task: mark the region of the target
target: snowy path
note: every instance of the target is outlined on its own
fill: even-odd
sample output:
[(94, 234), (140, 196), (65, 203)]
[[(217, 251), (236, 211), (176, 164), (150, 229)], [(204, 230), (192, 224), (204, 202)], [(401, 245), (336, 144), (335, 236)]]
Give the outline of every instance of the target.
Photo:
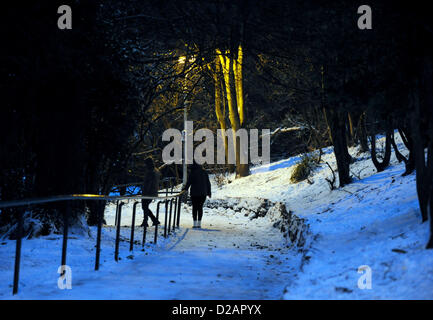
[[(282, 235), (265, 219), (253, 221), (239, 215), (233, 216), (214, 210), (205, 209), (203, 229), (190, 229), (192, 221), (187, 210), (183, 211), (181, 223), (182, 229), (178, 231), (178, 236), (171, 241), (157, 247), (154, 254), (146, 255), (139, 254), (134, 259), (144, 285), (139, 297), (146, 299), (281, 299), (285, 284), (281, 280), (285, 273), (289, 277), (288, 257), (281, 248), (283, 241)], [(291, 255), (293, 262), (300, 258)]]
[[(94, 239), (76, 237), (72, 236), (68, 244), (68, 262), (73, 272), (72, 290), (61, 290), (57, 288), (59, 249), (54, 252), (53, 247), (61, 248), (61, 237), (48, 241), (42, 238), (25, 241), (23, 247), (23, 259), (20, 286), (20, 294), (13, 298), (24, 299), (209, 299), (281, 299), (287, 282), (298, 267), (300, 257), (283, 248), (284, 239), (279, 231), (272, 227), (272, 223), (266, 218), (260, 218), (252, 221), (241, 215), (233, 215), (213, 209), (205, 209), (203, 229), (192, 229), (189, 208), (184, 208), (182, 215), (180, 229), (176, 231), (176, 235), (168, 239), (159, 238), (157, 246), (149, 244), (143, 252), (140, 245), (136, 245), (132, 254), (128, 250), (128, 242), (122, 241), (120, 245), (120, 254), (121, 260), (117, 263), (113, 261), (114, 239), (114, 228), (105, 228), (103, 235), (100, 272), (93, 271), (94, 256)], [(11, 268), (0, 274), (0, 298), (11, 299), (10, 292), (6, 288), (12, 281)], [(126, 204), (122, 220), (122, 227), (128, 225), (131, 210)], [(9, 256), (3, 260), (13, 262), (13, 241), (7, 241)], [(106, 213), (108, 224), (113, 218), (114, 206), (110, 206)], [(130, 227), (124, 227), (121, 232), (125, 239), (129, 239)], [(137, 228), (136, 239), (141, 239), (141, 229)], [(40, 257), (37, 261), (29, 259), (36, 254)], [(141, 223), (141, 215), (137, 214), (137, 223)], [(148, 234), (148, 240), (154, 237)]]

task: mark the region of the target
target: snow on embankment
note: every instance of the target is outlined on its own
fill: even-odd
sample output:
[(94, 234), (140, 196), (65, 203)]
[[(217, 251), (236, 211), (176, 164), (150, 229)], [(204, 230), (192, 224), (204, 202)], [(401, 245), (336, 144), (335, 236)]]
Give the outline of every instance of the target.
[[(251, 176), (234, 180), (215, 191), (215, 198), (261, 198), (268, 202), (284, 204), (289, 214), (303, 220), (302, 225), (308, 225), (308, 232), (300, 233), (305, 235), (308, 245), (304, 245), (303, 263), (301, 271), (287, 287), (284, 294), (284, 299), (433, 299), (433, 251), (425, 249), (429, 234), (428, 223), (422, 224), (417, 199), (415, 173), (402, 178), (405, 168), (403, 163), (399, 163), (393, 153), (390, 166), (384, 171), (377, 174), (368, 153), (359, 153), (357, 148), (350, 148), (350, 152), (355, 161), (351, 166), (352, 183), (344, 187), (331, 191), (325, 178), (330, 178), (332, 174), (325, 161), (336, 171), (336, 162), (331, 148), (326, 148), (322, 158), (324, 162), (315, 169), (309, 180), (294, 184), (290, 183), (290, 177), (298, 157), (294, 157), (264, 166), (253, 168)], [(367, 265), (372, 271), (372, 289), (362, 289), (357, 285), (362, 274), (358, 272), (358, 267)], [(396, 141), (400, 151), (407, 153), (397, 133)], [(383, 144), (383, 139), (378, 139), (377, 145)], [(270, 209), (266, 214), (271, 216)]]
[(228, 198), (224, 199), (210, 199), (206, 201), (205, 206), (211, 209), (221, 208), (235, 214), (241, 214), (247, 217), (251, 220), (265, 217), (273, 223), (273, 227), (280, 230), (286, 240), (286, 246), (294, 246), (302, 248), (305, 244), (306, 240), (306, 234), (308, 231), (308, 225), (304, 223), (306, 219), (302, 219), (293, 214), (291, 211), (287, 211), (285, 204), (281, 202), (273, 202), (267, 199), (257, 198)]

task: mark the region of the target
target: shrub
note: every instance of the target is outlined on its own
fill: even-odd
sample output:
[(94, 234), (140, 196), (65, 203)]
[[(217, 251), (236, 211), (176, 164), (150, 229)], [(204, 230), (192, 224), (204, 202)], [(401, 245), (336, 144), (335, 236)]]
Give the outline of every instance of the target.
[(216, 175), (215, 173), (214, 179), (218, 187), (221, 187), (226, 184), (230, 183), (226, 174), (221, 173), (217, 173)]
[(317, 161), (319, 160), (315, 157), (307, 154), (304, 154), (301, 159), (295, 166), (291, 176), (290, 181), (293, 183), (297, 183), (302, 181), (308, 178), (312, 170), (317, 166)]

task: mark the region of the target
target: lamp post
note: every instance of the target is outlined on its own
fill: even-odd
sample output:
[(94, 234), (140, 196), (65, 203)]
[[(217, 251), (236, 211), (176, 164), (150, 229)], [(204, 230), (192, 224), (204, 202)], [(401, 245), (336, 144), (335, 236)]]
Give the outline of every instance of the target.
[(186, 95), (185, 93), (184, 104), (184, 129), (182, 133), (183, 147), (183, 157), (182, 162), (183, 160), (183, 175), (182, 182), (183, 186), (185, 186), (187, 182), (187, 164), (186, 160), (187, 152), (187, 138), (188, 140), (187, 133), (187, 108)]
[[(183, 186), (185, 186), (187, 182), (187, 163), (186, 159), (188, 154), (187, 150), (188, 142), (187, 144), (188, 139), (187, 130), (187, 94), (188, 90), (187, 85), (187, 80), (189, 72), (192, 70), (193, 66), (189, 66), (188, 70), (185, 71), (183, 91), (184, 93), (184, 103), (183, 107), (184, 111), (184, 129), (182, 134), (183, 146), (183, 177), (182, 182)], [(181, 56), (178, 61), (181, 65), (187, 62), (187, 56)], [(196, 58), (193, 56), (188, 59), (188, 62), (193, 63), (194, 63)]]
[[(182, 185), (185, 186), (187, 182), (187, 163), (186, 159), (187, 153), (187, 89), (186, 85), (187, 77), (188, 73), (186, 73), (184, 79), (183, 91), (184, 95), (183, 107), (184, 111), (184, 129), (182, 133), (183, 151), (182, 163), (183, 169)], [(186, 56), (180, 56), (178, 61), (180, 65), (186, 63)]]

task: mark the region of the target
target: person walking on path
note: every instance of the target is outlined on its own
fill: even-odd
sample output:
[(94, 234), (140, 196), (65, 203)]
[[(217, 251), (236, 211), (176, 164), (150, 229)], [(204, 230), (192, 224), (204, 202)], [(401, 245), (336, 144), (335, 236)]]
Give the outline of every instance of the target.
[[(161, 174), (159, 170), (155, 166), (152, 158), (147, 158), (145, 161), (146, 171), (143, 183), (141, 187), (141, 195), (146, 196), (157, 197), (159, 189), (159, 182)], [(141, 226), (147, 226), (147, 218), (150, 217), (152, 221), (154, 226), (160, 223), (149, 208), (149, 206), (153, 199), (142, 199), (142, 206), (144, 217), (143, 222)]]
[(203, 206), (207, 196), (211, 197), (211, 186), (208, 174), (200, 165), (195, 162), (192, 165), (190, 174), (184, 187), (183, 190), (188, 190), (191, 186), (190, 194), (192, 202), (192, 212), (194, 223), (193, 228), (201, 228), (201, 222), (203, 214)]

